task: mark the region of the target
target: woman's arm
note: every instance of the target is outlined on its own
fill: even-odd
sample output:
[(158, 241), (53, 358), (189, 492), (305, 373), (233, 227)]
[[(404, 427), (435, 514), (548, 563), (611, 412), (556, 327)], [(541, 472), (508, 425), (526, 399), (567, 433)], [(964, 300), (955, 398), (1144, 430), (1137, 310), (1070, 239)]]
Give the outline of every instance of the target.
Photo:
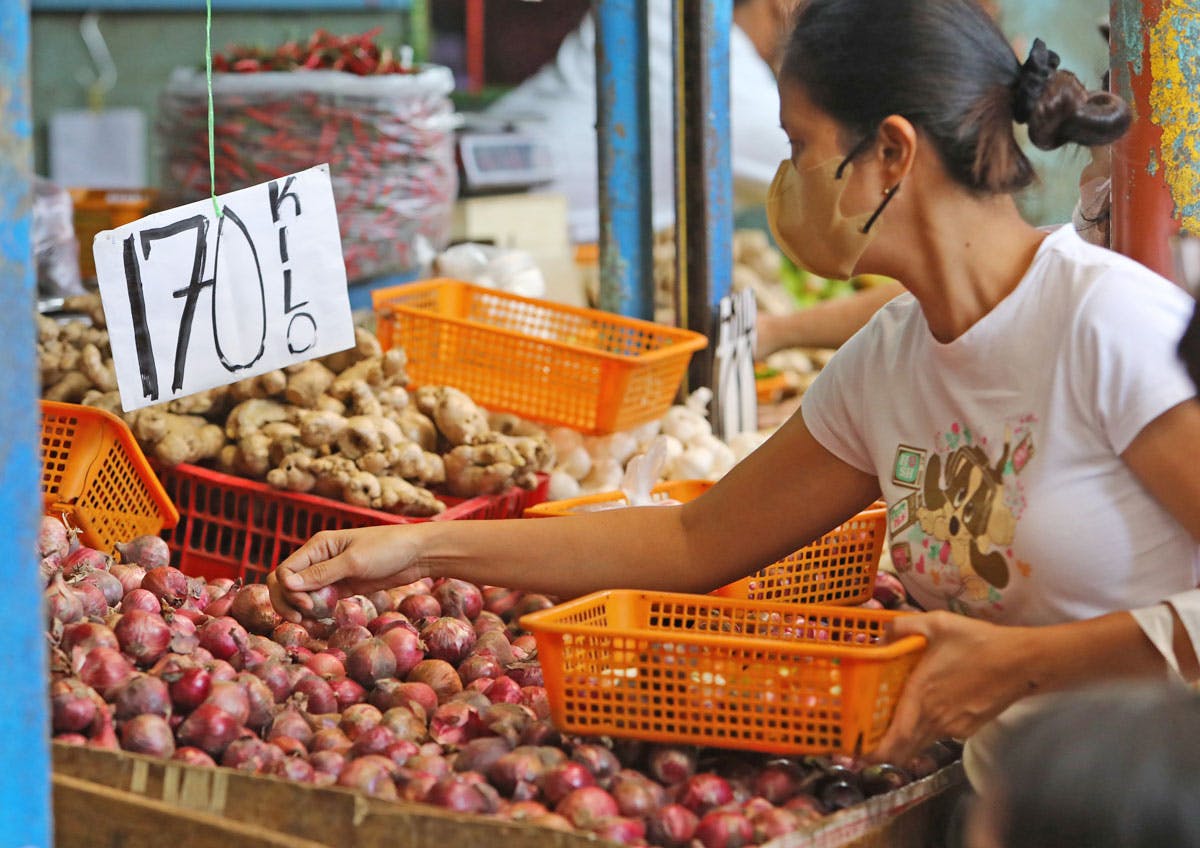
[(566, 598), (609, 587), (706, 592), (779, 559), (855, 514), (879, 495), (877, 480), (834, 457), (811, 436), (798, 414), (703, 497), (685, 506), (614, 510), (563, 518), (509, 521), (442, 522), (320, 533), (285, 561), (269, 579), (276, 608), (293, 621), (306, 601), (282, 590), (308, 591), (334, 583), (347, 594), (411, 582), (426, 576), (452, 576), (482, 584), (499, 585)]
[(833, 299), (780, 316), (760, 314), (757, 320), (758, 344), (755, 356), (764, 357), (778, 350), (794, 347), (839, 348), (863, 327), (880, 308), (905, 291), (899, 282), (889, 282), (867, 288), (852, 295)]

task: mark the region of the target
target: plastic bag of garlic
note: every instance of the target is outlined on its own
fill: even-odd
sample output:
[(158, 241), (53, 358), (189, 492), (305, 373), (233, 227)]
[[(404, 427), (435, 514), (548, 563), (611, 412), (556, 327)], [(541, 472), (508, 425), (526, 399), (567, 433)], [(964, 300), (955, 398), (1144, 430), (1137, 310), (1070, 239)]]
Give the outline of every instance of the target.
[(559, 459), (550, 479), (549, 500), (560, 500), (592, 494), (623, 490), (630, 461), (646, 454), (658, 442), (661, 458), (648, 466), (659, 470), (651, 475), (643, 466), (637, 485), (647, 490), (657, 482), (679, 480), (717, 480), (766, 440), (766, 435), (758, 432), (740, 434), (726, 443), (714, 435), (706, 413), (711, 394), (709, 389), (699, 389), (684, 404), (673, 406), (662, 418), (630, 431), (598, 437), (586, 437), (568, 428), (557, 428), (548, 433)]

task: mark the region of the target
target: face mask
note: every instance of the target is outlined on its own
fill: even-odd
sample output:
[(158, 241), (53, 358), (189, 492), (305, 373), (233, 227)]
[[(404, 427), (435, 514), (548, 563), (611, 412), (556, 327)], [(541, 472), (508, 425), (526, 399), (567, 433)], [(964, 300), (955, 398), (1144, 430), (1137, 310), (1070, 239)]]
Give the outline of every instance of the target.
[(862, 143), (843, 160), (832, 159), (799, 172), (788, 159), (781, 163), (770, 190), (767, 202), (768, 225), (780, 249), (797, 267), (827, 279), (848, 280), (873, 238), (872, 226), (900, 186), (890, 189), (874, 213), (845, 217), (840, 213), (840, 203), (853, 168), (851, 161), (866, 145)]

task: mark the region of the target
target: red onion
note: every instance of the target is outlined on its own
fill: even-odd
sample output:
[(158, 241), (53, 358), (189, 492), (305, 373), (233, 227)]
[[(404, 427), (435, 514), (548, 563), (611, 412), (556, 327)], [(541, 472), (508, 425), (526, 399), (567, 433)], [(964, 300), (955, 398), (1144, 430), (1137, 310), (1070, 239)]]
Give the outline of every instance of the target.
[(116, 691), (113, 701), (117, 720), (127, 720), (142, 714), (153, 714), (165, 719), (171, 717), (172, 705), (167, 683), (160, 678), (145, 674), (136, 674)]
[(703, 773), (692, 776), (684, 785), (678, 798), (678, 802), (700, 815), (734, 800), (734, 794), (728, 782), (715, 774)]
[(69, 552), (70, 542), (67, 527), (64, 520), (43, 515), (40, 522), (37, 541), (37, 549), (39, 556), (46, 557), (55, 554), (63, 557)]
[(81, 580), (79, 584), (87, 583), (97, 588), (103, 596), (107, 607), (115, 607), (121, 600), (125, 591), (120, 580), (108, 572), (104, 571), (93, 571)]
[(277, 747), (271, 746), (252, 736), (235, 739), (228, 745), (221, 758), (221, 766), (254, 773), (263, 773), (268, 771), (271, 764), (282, 760), (282, 754)]
[(213, 682), (209, 671), (204, 668), (197, 667), (182, 669), (174, 679), (167, 678), (169, 695), (175, 707), (185, 712), (196, 708), (208, 698), (211, 692)]
[[(431, 775), (437, 778), (441, 778), (451, 773), (451, 766), (445, 757), (437, 754), (426, 754), (418, 753), (410, 756), (406, 766), (410, 771)], [(473, 775), (472, 778), (480, 778), (480, 775)]]
[(590, 829), (607, 819), (617, 816), (619, 812), (615, 800), (605, 791), (596, 785), (573, 790), (555, 806), (555, 813), (566, 818), (577, 828)]
[(123, 613), (136, 610), (152, 613), (158, 613), (163, 608), (158, 598), (146, 589), (137, 588), (127, 592), (121, 601), (120, 608)]
[(765, 765), (756, 776), (754, 784), (754, 792), (776, 806), (782, 804), (802, 790), (803, 773), (797, 766), (788, 762), (773, 762)]
[(433, 740), (444, 745), (460, 745), (483, 734), (484, 728), (478, 714), (477, 710), (464, 703), (452, 701), (438, 706), (430, 718), (429, 733)]
[(77, 648), (86, 653), (93, 648), (102, 646), (119, 650), (120, 644), (116, 636), (111, 629), (104, 625), (95, 622), (85, 621), (67, 625), (64, 629), (60, 644), (64, 650), (70, 652)]
[(141, 588), (147, 589), (164, 603), (170, 606), (179, 607), (188, 598), (190, 587), (188, 579), (181, 571), (170, 566), (161, 566), (147, 570), (142, 582)]
[(347, 673), (354, 680), (366, 688), (372, 686), (380, 679), (392, 677), (396, 672), (396, 659), (389, 645), (378, 638), (370, 638), (356, 645), (348, 654)]
[(308, 633), (301, 625), (285, 621), (275, 627), (270, 638), (279, 645), (287, 647), (303, 646), (310, 638)]
[(404, 677), (420, 662), (425, 658), (425, 645), (415, 633), (403, 627), (394, 627), (383, 632), (379, 638), (390, 650), (395, 662), (395, 676)]
[(510, 645), (515, 660), (519, 662), (528, 661), (536, 657), (536, 639), (530, 634), (523, 634), (512, 638)]
[(700, 820), (693, 812), (678, 804), (668, 804), (647, 818), (648, 836), (652, 844), (670, 848), (686, 848), (694, 837)]
[(392, 598), (391, 594), (386, 590), (378, 590), (366, 596), (377, 612), (377, 617), (394, 610), (395, 602)]
[(107, 750), (119, 750), (120, 746), (114, 727), (111, 708), (106, 704), (98, 704), (97, 715), (90, 732), (89, 747)]
[(417, 628), (402, 614), (395, 611), (383, 612), (367, 624), (368, 630), (377, 637), (394, 628), (404, 628), (417, 635)]
[(304, 593), (311, 603), (311, 607), (307, 609), (298, 608), (304, 618), (316, 620), (331, 619), (339, 598), (339, 593), (335, 586), (330, 585), (310, 592)]
[(325, 652), (318, 652), (304, 662), (305, 666), (322, 678), (333, 678), (344, 677), (346, 672), (343, 663), (334, 656)]
[(297, 681), (293, 689), (294, 693), (302, 695), (306, 698), (308, 711), (319, 714), (337, 712), (337, 699), (329, 683), (311, 673)]
[(669, 786), (683, 783), (693, 776), (697, 768), (696, 753), (693, 749), (664, 746), (656, 746), (650, 749), (647, 759), (647, 766), (649, 774), (660, 783)]
[(507, 619), (515, 622), (525, 615), (553, 607), (555, 602), (546, 595), (526, 593), (513, 607)]
[(292, 683), (288, 671), (288, 667), (276, 660), (268, 660), (250, 671), (263, 682), (271, 692), (276, 703), (282, 703), (292, 694)]
[(574, 747), (571, 753), (571, 760), (580, 763), (591, 773), (600, 787), (608, 787), (613, 779), (621, 769), (620, 762), (610, 749), (602, 745), (594, 744), (582, 744)]
[(113, 630), (124, 653), (140, 664), (148, 666), (164, 655), (170, 646), (172, 635), (171, 629), (160, 615), (139, 610), (132, 610), (123, 614)]
[(520, 744), (542, 746), (557, 746), (562, 744), (561, 734), (551, 721), (547, 719), (536, 719), (527, 726), (521, 733)]
[(505, 588), (492, 586), (486, 586), (481, 589), (484, 603), (484, 610), (499, 616), (504, 616), (509, 613), (521, 598), (523, 593)]
[(98, 705), (103, 703), (98, 694), (92, 689), (77, 679), (65, 678), (53, 682), (51, 686), (51, 705), (52, 727), (55, 733), (67, 733), (82, 732), (92, 725), (96, 718)]
[(78, 675), (81, 681), (95, 689), (106, 700), (112, 697), (115, 693), (132, 675), (134, 670), (126, 658), (119, 652), (111, 648), (97, 647), (88, 652), (79, 670)]
[(369, 702), (384, 712), (396, 707), (401, 707), (419, 710), (422, 716), (426, 717), (433, 712), (437, 705), (437, 694), (426, 684), (415, 682), (401, 682), (394, 680), (383, 680), (378, 682), (369, 696)]
[(623, 845), (645, 845), (644, 839), (646, 830), (642, 821), (633, 818), (616, 817), (604, 820), (591, 831), (600, 839)]
[(239, 684), (233, 681), (218, 681), (213, 683), (212, 689), (208, 698), (205, 703), (214, 704), (235, 719), (239, 725), (244, 725), (248, 721), (250, 713), (249, 697)]
[(354, 740), (351, 750), (351, 756), (360, 757), (373, 754), (383, 754), (392, 744), (399, 741), (390, 729), (382, 725), (376, 725), (365, 730)]
[(80, 582), (73, 585), (70, 590), (74, 592), (80, 601), (83, 617), (104, 617), (108, 611), (108, 603), (102, 591), (91, 583)]
[(140, 588), (146, 571), (138, 566), (117, 563), (110, 567), (109, 573), (119, 581), (123, 590), (124, 596)]
[(485, 783), (468, 780), (461, 775), (449, 775), (440, 779), (429, 792), (427, 800), (432, 804), (461, 813), (489, 814), (495, 812), (499, 807), (500, 800), (493, 789)]
[(174, 737), (166, 719), (159, 715), (142, 713), (123, 722), (120, 727), (121, 748), (127, 751), (165, 758), (173, 755), (175, 750)]
[(209, 598), (210, 602), (226, 594), (229, 590), (237, 585), (237, 581), (231, 578), (225, 577), (207, 579), (204, 584), (204, 589)]
[(315, 769), (308, 761), (297, 756), (286, 756), (281, 760), (275, 762), (270, 769), (270, 773), (278, 777), (298, 783), (313, 783), (315, 778)]
[(230, 617), (212, 618), (197, 630), (201, 646), (212, 653), (218, 660), (227, 660), (247, 648), (248, 633), (237, 621)]
[(210, 600), (205, 609), (206, 613), (212, 617), (217, 618), (229, 616), (233, 601), (239, 591), (241, 583), (235, 581), (225, 592)]
[(460, 702), (465, 703), (480, 712), (491, 705), (490, 701), (483, 694), (477, 690), (464, 688), (463, 690), (453, 695), (449, 700), (451, 702)]
[(546, 771), (543, 778), (542, 788), (543, 794), (547, 803), (554, 805), (563, 800), (568, 794), (577, 789), (596, 785), (595, 777), (581, 764), (573, 761), (568, 761), (554, 766)]
[(347, 753), (353, 744), (338, 727), (321, 729), (313, 733), (311, 741), (308, 746), (310, 751), (315, 753), (328, 751), (342, 753)]
[(442, 617), (431, 622), (421, 630), (421, 638), (425, 642), (428, 658), (442, 660), (456, 666), (468, 655), (475, 645), (477, 637), (469, 624), (456, 618)]
[(143, 535), (125, 543), (116, 543), (115, 548), (125, 563), (135, 564), (147, 570), (170, 565), (170, 553), (167, 543), (161, 537), (153, 535)]
[(430, 618), (436, 618), (442, 615), (441, 604), (429, 594), (414, 594), (403, 599), (396, 607), (397, 611), (403, 614), (411, 621), (415, 623)]
[(469, 741), (461, 747), (454, 761), (454, 770), (460, 772), (468, 771), (486, 774), (493, 764), (512, 749), (507, 741), (498, 737), (481, 737)]
[(364, 596), (353, 596), (339, 600), (334, 608), (333, 619), (339, 628), (352, 626), (365, 627), (367, 623), (379, 614)]
[(478, 616), (483, 607), (483, 598), (479, 588), (467, 582), (452, 578), (447, 578), (435, 586), (431, 594), (441, 607), (442, 615), (468, 620), (472, 620)]
[(296, 684), (305, 677), (311, 676), (315, 676), (312, 671), (303, 665), (283, 665), (285, 675), (287, 674), (289, 694), (293, 691)]
[(395, 735), (398, 740), (410, 741), (416, 743), (423, 742), (427, 737), (427, 726), (425, 720), (407, 707), (396, 707), (385, 711), (380, 723), (388, 727)]
[(219, 757), (230, 743), (238, 736), (241, 728), (238, 721), (214, 703), (206, 702), (197, 707), (183, 722), (178, 729), (177, 736), (178, 742), (183, 745), (196, 747), (213, 757)]
[(416, 743), (407, 739), (396, 739), (393, 743), (388, 746), (382, 753), (390, 759), (398, 766), (402, 766), (407, 763), (410, 759), (418, 754), (419, 749)]
[(178, 747), (171, 759), (177, 761), (183, 762), (189, 765), (198, 766), (215, 767), (216, 763), (208, 754), (198, 748), (188, 746), (188, 747)]
[(366, 690), (363, 686), (351, 679), (344, 677), (328, 681), (336, 699), (339, 712), (353, 705), (362, 703), (366, 696)]
[(346, 760), (344, 754), (331, 750), (323, 750), (310, 754), (308, 760), (315, 771), (337, 776), (345, 768)]
[(275, 698), (271, 689), (260, 679), (255, 675), (249, 672), (243, 672), (238, 675), (237, 682), (247, 697), (249, 704), (249, 714), (245, 724), (256, 732), (260, 732), (270, 724), (275, 714)]
[(515, 661), (511, 645), (504, 633), (497, 631), (487, 631), (477, 637), (475, 646), (472, 650), (472, 655), (492, 656), (502, 665), (506, 666)]
[(705, 848), (739, 848), (754, 844), (754, 827), (746, 817), (736, 812), (714, 810), (701, 818), (696, 830), (695, 836)]
[(307, 747), (312, 741), (314, 733), (302, 715), (295, 708), (287, 707), (278, 712), (271, 722), (265, 738), (269, 741), (282, 737), (286, 737), (294, 739)]
[(348, 652), (362, 642), (372, 638), (370, 631), (364, 626), (349, 626), (338, 628), (328, 640), (328, 649)]
[(238, 672), (230, 663), (220, 659), (215, 659), (205, 666), (208, 670), (212, 678), (214, 684), (221, 681), (231, 681), (235, 679)]
[(521, 686), (519, 693), (519, 703), (529, 708), (538, 719), (550, 718), (550, 708), (547, 690), (542, 686)]
[(509, 642), (505, 635), (507, 627), (502, 618), (495, 614), (484, 609), (471, 623), (478, 637), (490, 632), (495, 632), (505, 636), (505, 643)]
[(369, 756), (353, 760), (346, 764), (337, 779), (337, 785), (354, 789), (374, 797), (390, 800), (397, 800), (397, 792), (392, 778), (390, 761), (378, 756)]
[(630, 770), (622, 770), (613, 779), (609, 791), (616, 801), (621, 815), (638, 819), (645, 818), (662, 807), (667, 801), (666, 793), (662, 786), (638, 772)]
[[(248, 636), (247, 642), (248, 648), (260, 652), (268, 659), (280, 662), (287, 662), (289, 658), (288, 649), (269, 638), (261, 635), (253, 634)], [(253, 671), (253, 667), (246, 670)]]
[(428, 659), (417, 664), (406, 677), (407, 682), (424, 683), (434, 690), (440, 703), (462, 690), (462, 684), (454, 667), (444, 660), (436, 659)]
[(520, 703), (521, 689), (515, 681), (505, 675), (497, 676), (483, 691), (493, 703)]
[(349, 707), (342, 712), (339, 728), (345, 732), (348, 738), (352, 741), (356, 740), (363, 732), (379, 725), (383, 716), (382, 712), (377, 708), (369, 704), (356, 704)]
[(95, 570), (107, 570), (112, 563), (112, 558), (103, 552), (87, 547), (81, 546), (67, 554), (62, 560), (61, 569), (68, 577), (82, 577)]
[(170, 650), (174, 653), (184, 655), (193, 653), (199, 644), (196, 626), (191, 619), (178, 613), (181, 611), (166, 611), (162, 617), (171, 631)]
[(771, 841), (799, 829), (805, 822), (793, 811), (781, 808), (772, 808), (763, 811), (754, 816), (751, 821), (754, 829), (754, 843), (758, 844)]
[(279, 618), (271, 603), (268, 587), (264, 584), (247, 584), (239, 589), (233, 599), (228, 614), (246, 629), (250, 633), (269, 636), (279, 622)]
[(539, 663), (535, 662), (516, 662), (508, 664), (505, 670), (507, 675), (523, 687), (531, 686), (544, 687), (544, 679), (542, 669)]

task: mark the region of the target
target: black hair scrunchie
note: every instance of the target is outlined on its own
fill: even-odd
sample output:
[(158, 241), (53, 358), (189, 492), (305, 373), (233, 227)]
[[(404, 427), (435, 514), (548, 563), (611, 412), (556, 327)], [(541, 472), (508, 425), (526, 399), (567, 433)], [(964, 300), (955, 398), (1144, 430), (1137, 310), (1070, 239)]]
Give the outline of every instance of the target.
[(1018, 72), (1013, 91), (1013, 117), (1016, 122), (1023, 124), (1028, 122), (1049, 81), (1059, 67), (1061, 61), (1058, 54), (1048, 49), (1044, 42), (1039, 38), (1034, 40), (1029, 56)]

